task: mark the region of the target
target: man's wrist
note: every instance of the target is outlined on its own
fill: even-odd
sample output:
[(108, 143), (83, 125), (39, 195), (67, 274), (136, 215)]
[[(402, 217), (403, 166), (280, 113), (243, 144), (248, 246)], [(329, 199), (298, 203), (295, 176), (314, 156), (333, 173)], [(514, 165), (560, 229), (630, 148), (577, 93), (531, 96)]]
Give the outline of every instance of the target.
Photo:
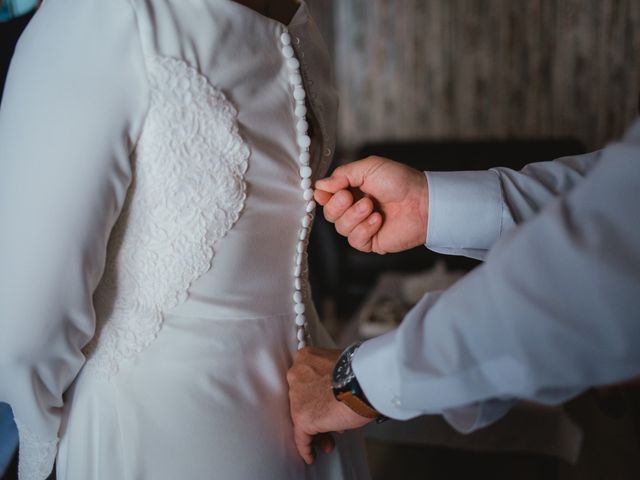
[(374, 408), (369, 401), (361, 388), (359, 383), (351, 367), (351, 363), (352, 359), (360, 345), (359, 342), (348, 347), (343, 352), (338, 359), (334, 368), (332, 385), (335, 398), (360, 416), (370, 419), (376, 419), (379, 423), (388, 419)]

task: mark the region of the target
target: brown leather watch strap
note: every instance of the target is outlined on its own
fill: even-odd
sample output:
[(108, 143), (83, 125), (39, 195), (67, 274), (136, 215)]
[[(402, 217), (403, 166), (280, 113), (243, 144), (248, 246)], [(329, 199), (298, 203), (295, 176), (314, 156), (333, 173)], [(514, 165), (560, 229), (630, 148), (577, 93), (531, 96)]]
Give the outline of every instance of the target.
[(347, 391), (339, 393), (336, 397), (337, 399), (346, 405), (359, 415), (364, 417), (374, 419), (379, 417), (382, 415), (379, 412), (367, 404), (366, 402), (354, 395), (353, 395), (351, 391)]

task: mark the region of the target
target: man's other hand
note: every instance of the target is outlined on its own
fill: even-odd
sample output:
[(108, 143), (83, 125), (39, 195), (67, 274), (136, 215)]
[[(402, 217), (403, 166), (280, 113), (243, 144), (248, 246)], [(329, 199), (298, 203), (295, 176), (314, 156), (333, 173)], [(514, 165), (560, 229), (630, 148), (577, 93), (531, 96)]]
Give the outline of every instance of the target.
[(306, 347), (297, 352), (293, 365), (287, 373), (287, 380), (289, 384), (289, 393), (291, 414), (294, 425), (294, 437), (297, 449), (305, 462), (311, 464), (314, 458), (313, 445), (328, 453), (334, 448), (334, 441), (329, 432), (338, 432), (361, 427), (372, 420), (359, 415), (347, 406), (335, 399), (332, 388), (332, 374), (334, 366), (340, 354), (340, 350)]

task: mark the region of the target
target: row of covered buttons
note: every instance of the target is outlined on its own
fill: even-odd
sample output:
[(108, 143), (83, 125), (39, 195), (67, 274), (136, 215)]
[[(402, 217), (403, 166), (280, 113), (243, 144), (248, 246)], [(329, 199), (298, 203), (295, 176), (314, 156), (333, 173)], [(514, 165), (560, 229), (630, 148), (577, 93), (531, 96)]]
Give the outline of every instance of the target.
[(303, 197), (306, 202), (306, 212), (301, 220), (295, 256), (294, 277), (294, 292), (293, 296), (298, 345), (298, 349), (306, 347), (308, 336), (308, 328), (305, 313), (306, 309), (303, 292), (303, 268), (306, 251), (306, 246), (316, 205), (313, 199), (312, 177), (312, 170), (310, 166), (310, 153), (311, 139), (309, 135), (309, 125), (307, 120), (306, 93), (303, 84), (299, 61), (295, 55), (290, 34), (285, 30), (281, 35), (282, 53), (286, 60), (289, 76), (289, 82), (293, 88), (293, 96), (295, 100), (295, 108), (294, 112), (296, 119), (297, 143), (300, 149), (298, 159)]

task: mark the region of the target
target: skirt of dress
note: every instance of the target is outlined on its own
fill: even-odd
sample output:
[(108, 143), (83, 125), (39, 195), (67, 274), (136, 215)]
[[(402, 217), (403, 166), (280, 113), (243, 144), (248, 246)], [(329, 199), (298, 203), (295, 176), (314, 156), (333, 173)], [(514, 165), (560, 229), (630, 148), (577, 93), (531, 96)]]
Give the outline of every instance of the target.
[(68, 393), (57, 463), (57, 480), (165, 480), (217, 479), (244, 480), (369, 479), (362, 439), (354, 432), (336, 435), (337, 447), (331, 454), (318, 453), (313, 466), (306, 466), (296, 452), (289, 410), (286, 372), (291, 364), (296, 342), (293, 318), (289, 315), (245, 320), (213, 320), (166, 315), (163, 327), (155, 341), (138, 356), (121, 364), (117, 374), (108, 379), (96, 377), (91, 371), (83, 370)]

